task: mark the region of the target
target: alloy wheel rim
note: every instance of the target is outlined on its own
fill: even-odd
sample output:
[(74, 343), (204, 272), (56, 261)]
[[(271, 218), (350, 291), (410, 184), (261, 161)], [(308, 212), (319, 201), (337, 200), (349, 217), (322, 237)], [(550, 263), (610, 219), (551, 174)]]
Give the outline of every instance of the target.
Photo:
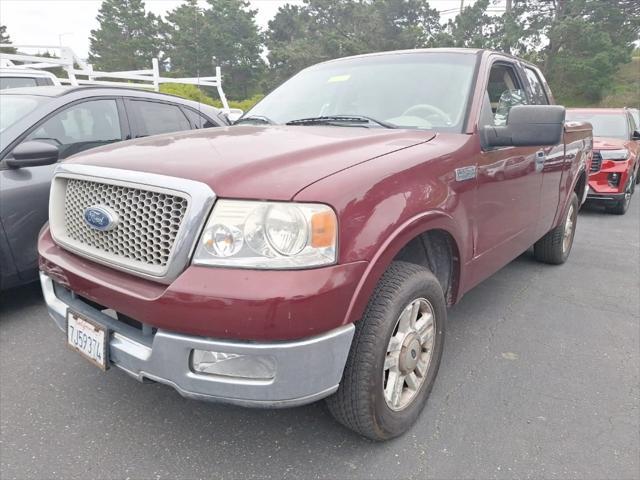
[(435, 340), (435, 319), (434, 310), (430, 302), (424, 298), (417, 298), (409, 303), (402, 311), (397, 320), (391, 337), (388, 344), (383, 369), (383, 393), (387, 406), (394, 411), (402, 410), (412, 403), (425, 381), (433, 355)]
[(562, 243), (563, 252), (567, 252), (571, 244), (575, 222), (574, 215), (574, 207), (575, 206), (571, 205), (566, 219), (564, 232), (563, 239), (563, 245)]

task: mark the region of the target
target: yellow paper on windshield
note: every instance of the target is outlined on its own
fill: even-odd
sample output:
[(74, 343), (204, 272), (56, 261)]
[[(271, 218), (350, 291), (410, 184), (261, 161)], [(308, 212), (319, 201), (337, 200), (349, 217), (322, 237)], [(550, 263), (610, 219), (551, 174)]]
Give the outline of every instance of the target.
[(328, 83), (344, 82), (349, 80), (351, 75), (349, 74), (345, 74), (347, 75), (341, 75), (333, 76), (328, 79)]

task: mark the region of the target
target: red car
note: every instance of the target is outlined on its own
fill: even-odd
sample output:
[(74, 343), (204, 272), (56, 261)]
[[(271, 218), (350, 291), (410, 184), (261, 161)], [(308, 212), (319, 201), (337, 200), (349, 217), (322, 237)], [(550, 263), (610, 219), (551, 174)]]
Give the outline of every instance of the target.
[(516, 58), (485, 50), (439, 49), (374, 54), (330, 61), (304, 70), (270, 94), (233, 126), (213, 131), (161, 135), (92, 150), (60, 165), (52, 182), (49, 224), (39, 235), (41, 282), (50, 314), (66, 335), (66, 344), (104, 370), (115, 365), (137, 379), (164, 383), (193, 398), (264, 407), (299, 405), (326, 398), (332, 413), (341, 423), (370, 438), (381, 440), (405, 433), (421, 412), (435, 380), (443, 350), (447, 307), (459, 301), (463, 294), (534, 245), (536, 259), (556, 265), (567, 261), (574, 237), (578, 210), (586, 194), (585, 160), (591, 155), (591, 126), (577, 123), (565, 126), (565, 108), (556, 105), (539, 69)]
[(593, 127), (594, 142), (593, 149), (593, 158), (589, 175), (589, 183), (588, 200), (605, 204), (606, 211), (617, 214), (625, 214), (629, 206), (631, 197), (634, 192), (636, 184), (640, 183), (640, 128), (636, 123), (631, 111), (623, 108), (615, 109), (593, 108), (595, 109), (567, 109), (567, 121), (590, 122)]

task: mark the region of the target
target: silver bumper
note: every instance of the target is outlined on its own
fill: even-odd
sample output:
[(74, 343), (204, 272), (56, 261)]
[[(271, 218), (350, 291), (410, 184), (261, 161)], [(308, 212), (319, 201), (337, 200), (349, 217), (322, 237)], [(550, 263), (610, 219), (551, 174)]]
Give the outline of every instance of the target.
[[(49, 313), (59, 327), (66, 332), (66, 311), (70, 308), (107, 327), (110, 331), (109, 352), (111, 364), (123, 370), (140, 381), (147, 379), (172, 386), (183, 396), (204, 400), (219, 401), (247, 406), (268, 407), (286, 407), (310, 403), (329, 395), (337, 390), (349, 351), (355, 328), (352, 323), (317, 336), (294, 341), (261, 343), (221, 340), (183, 335), (161, 330), (152, 333), (138, 329), (117, 320), (79, 299), (66, 289), (54, 286), (52, 279), (41, 272), (40, 277), (44, 297)], [(251, 379), (229, 375), (216, 375), (197, 373), (192, 369), (191, 361), (193, 349), (249, 356), (268, 356), (275, 361), (275, 375), (269, 379)]]

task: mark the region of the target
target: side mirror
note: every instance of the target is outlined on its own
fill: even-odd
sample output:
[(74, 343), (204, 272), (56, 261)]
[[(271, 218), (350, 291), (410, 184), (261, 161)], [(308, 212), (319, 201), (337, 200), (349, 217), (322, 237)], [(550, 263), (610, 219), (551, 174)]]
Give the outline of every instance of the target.
[(244, 113), (242, 109), (231, 108), (227, 114), (226, 112), (226, 117), (229, 123), (232, 124), (234, 123), (244, 115)]
[(519, 105), (511, 108), (508, 114), (506, 125), (500, 126), (487, 125), (480, 128), (483, 147), (518, 146), (552, 146), (560, 143), (564, 129), (565, 111), (564, 106), (548, 105)]
[(41, 141), (28, 141), (16, 146), (12, 152), (12, 158), (6, 159), (6, 164), (11, 168), (18, 168), (38, 166), (49, 165), (57, 162), (59, 158), (59, 151), (58, 147), (49, 143)]
[(632, 133), (631, 140), (638, 141), (640, 141), (640, 131), (638, 130), (634, 130)]

